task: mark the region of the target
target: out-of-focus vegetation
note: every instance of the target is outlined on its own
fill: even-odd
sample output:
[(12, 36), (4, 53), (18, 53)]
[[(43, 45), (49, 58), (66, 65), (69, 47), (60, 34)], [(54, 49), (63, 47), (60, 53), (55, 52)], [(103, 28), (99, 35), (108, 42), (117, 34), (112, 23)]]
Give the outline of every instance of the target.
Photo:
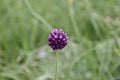
[(55, 71), (55, 56), (53, 51), (48, 47), (47, 42), (47, 37), (51, 30), (55, 28), (62, 28), (66, 32), (67, 32), (70, 38), (68, 46), (62, 50), (59, 59), (59, 72), (58, 76), (59, 80), (120, 80), (120, 0), (0, 0), (0, 80), (53, 80)]

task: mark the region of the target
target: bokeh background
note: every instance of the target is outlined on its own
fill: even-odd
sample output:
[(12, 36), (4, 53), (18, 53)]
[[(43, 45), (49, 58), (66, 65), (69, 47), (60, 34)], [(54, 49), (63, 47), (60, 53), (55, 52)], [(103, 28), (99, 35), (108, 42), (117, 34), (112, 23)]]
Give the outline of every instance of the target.
[(55, 72), (55, 54), (48, 45), (48, 35), (53, 29), (58, 28), (62, 28), (69, 36), (69, 42), (68, 46), (61, 50), (59, 55), (58, 72), (58, 76), (59, 80), (120, 80), (120, 0), (0, 0), (0, 80), (54, 80)]

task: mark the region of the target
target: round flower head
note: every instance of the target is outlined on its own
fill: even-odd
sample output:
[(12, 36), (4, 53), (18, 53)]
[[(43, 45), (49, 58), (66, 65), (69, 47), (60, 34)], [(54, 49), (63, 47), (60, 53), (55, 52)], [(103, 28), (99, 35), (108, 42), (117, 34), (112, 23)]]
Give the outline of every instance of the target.
[(54, 50), (61, 50), (62, 49), (67, 45), (68, 41), (68, 37), (66, 33), (61, 29), (56, 29), (54, 30), (49, 34), (48, 39), (48, 45)]

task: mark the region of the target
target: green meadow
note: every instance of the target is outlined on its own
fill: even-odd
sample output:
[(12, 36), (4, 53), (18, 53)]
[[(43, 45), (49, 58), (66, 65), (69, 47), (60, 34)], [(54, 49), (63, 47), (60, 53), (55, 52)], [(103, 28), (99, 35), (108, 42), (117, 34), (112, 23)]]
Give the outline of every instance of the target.
[(68, 44), (64, 49), (59, 52), (58, 73), (58, 80), (120, 80), (120, 0), (0, 0), (0, 80), (54, 80), (55, 72), (55, 53), (48, 45), (48, 36), (50, 32), (54, 29), (59, 28), (63, 29), (69, 36), (69, 40)]

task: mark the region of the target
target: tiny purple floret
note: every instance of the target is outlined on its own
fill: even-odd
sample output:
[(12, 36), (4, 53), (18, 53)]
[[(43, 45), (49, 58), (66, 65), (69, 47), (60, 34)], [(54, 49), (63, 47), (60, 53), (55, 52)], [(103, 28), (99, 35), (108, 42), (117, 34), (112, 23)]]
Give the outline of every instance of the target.
[(48, 45), (54, 50), (60, 50), (64, 48), (68, 43), (68, 38), (69, 38), (65, 32), (61, 29), (56, 29), (54, 30), (49, 34), (48, 39)]

